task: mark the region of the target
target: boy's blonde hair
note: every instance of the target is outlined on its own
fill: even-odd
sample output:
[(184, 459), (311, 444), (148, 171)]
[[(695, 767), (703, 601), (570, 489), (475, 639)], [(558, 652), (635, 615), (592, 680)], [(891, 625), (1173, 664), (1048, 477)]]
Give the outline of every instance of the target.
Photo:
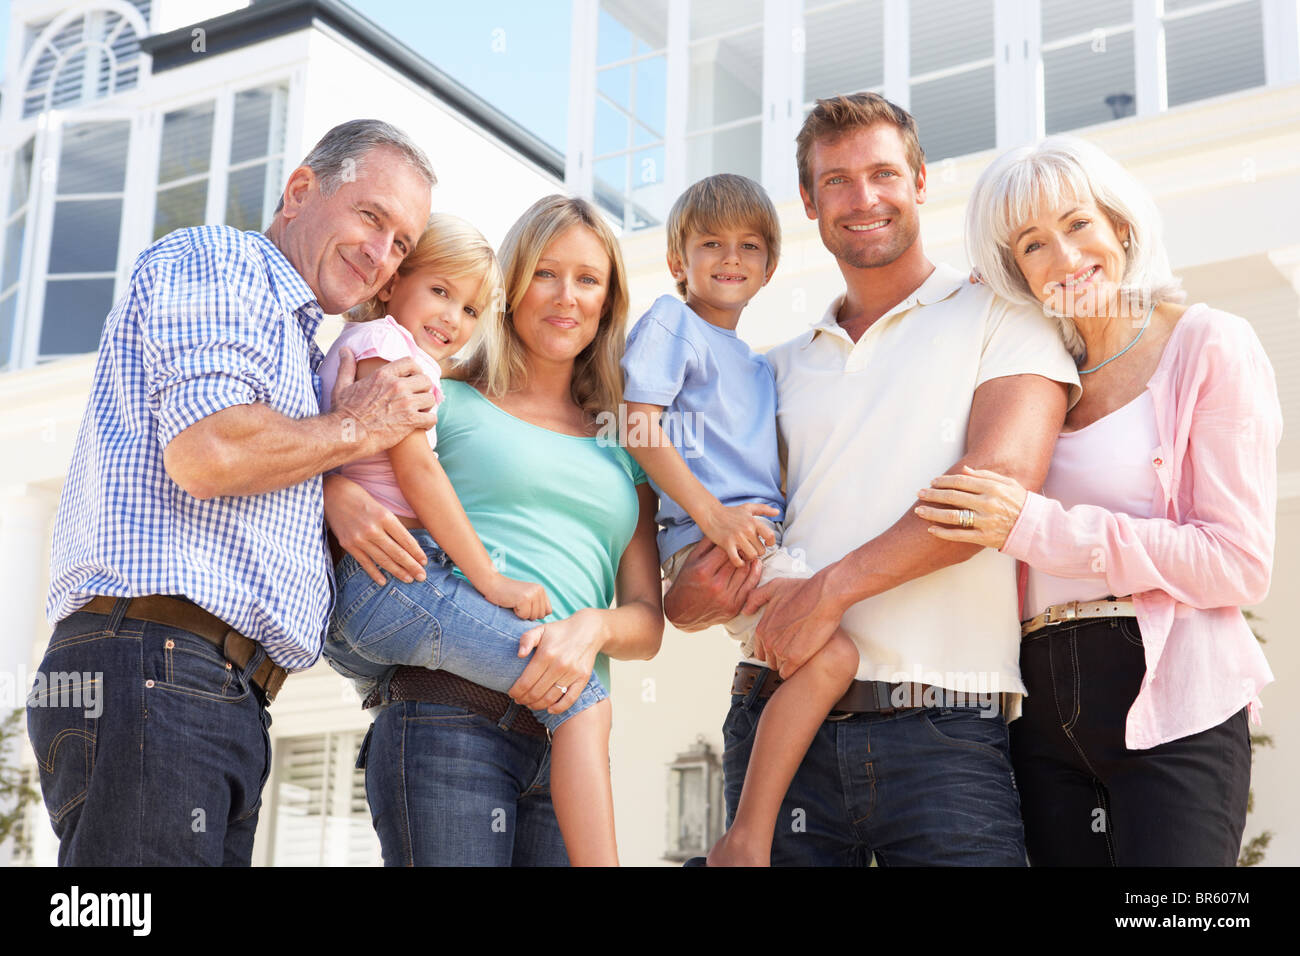
[(620, 364), (625, 342), (629, 294), (625, 267), (617, 237), (589, 201), (557, 194), (538, 199), (510, 229), (501, 245), (500, 256), (505, 275), (505, 321), (483, 327), (483, 335), (479, 337), (466, 359), (449, 376), (482, 386), (489, 396), (497, 397), (524, 385), (528, 372), (526, 353), (513, 324), (513, 306), (523, 299), (544, 250), (554, 239), (576, 225), (590, 229), (601, 242), (610, 260), (609, 284), (596, 336), (576, 358), (570, 390), (576, 404), (593, 416), (605, 411), (614, 412), (622, 399), (623, 381)]
[[(414, 249), (405, 257), (386, 289), (399, 279), (426, 268), (433, 268), (451, 278), (477, 279), (479, 283), (477, 295), (471, 305), (479, 315), (476, 337), (487, 332), (485, 327), (499, 322), (502, 305), (502, 271), (492, 247), (476, 228), (460, 217), (447, 213), (432, 213)], [(352, 322), (364, 322), (380, 318), (387, 314), (387, 304), (376, 294), (347, 313), (345, 320)]]
[[(691, 233), (714, 233), (727, 229), (749, 229), (761, 236), (767, 248), (767, 275), (773, 272), (779, 259), (781, 240), (780, 222), (771, 199), (761, 185), (743, 176), (725, 173), (710, 176), (695, 183), (679, 196), (670, 210), (666, 225), (668, 258), (684, 263), (686, 242)], [(678, 292), (684, 298), (688, 292), (683, 279), (677, 283)]]

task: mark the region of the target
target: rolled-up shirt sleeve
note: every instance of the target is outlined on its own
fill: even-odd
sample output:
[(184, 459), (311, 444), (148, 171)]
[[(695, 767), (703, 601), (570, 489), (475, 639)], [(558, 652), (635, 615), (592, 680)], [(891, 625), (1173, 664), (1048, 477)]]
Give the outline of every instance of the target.
[(158, 419), (158, 441), (165, 448), (178, 434), (200, 420), (230, 406), (268, 402), (277, 365), (278, 316), (255, 314), (248, 296), (242, 295), (235, 278), (240, 268), (213, 249), (194, 244), (188, 255), (157, 263), (152, 295), (142, 320), (143, 353), (149, 401)]

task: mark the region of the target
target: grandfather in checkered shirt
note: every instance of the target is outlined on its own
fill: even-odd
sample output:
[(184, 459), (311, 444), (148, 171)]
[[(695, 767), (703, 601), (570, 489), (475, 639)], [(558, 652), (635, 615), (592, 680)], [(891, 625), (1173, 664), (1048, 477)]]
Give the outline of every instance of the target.
[[(334, 588), (323, 522), (321, 474), (349, 461), (386, 450), (415, 429), (434, 425), (432, 385), (407, 358), (358, 383), (348, 355), (329, 413), (320, 414), (316, 331), (325, 314), (339, 314), (375, 294), (422, 235), (436, 178), (425, 155), (401, 131), (376, 120), (357, 120), (331, 129), (291, 174), (266, 234), (212, 225), (175, 231), (146, 249), (135, 262), (127, 290), (106, 319), (91, 390), (56, 517), (47, 615), (54, 632), (41, 666), (42, 675), (61, 674), (57, 695), (38, 677), (26, 712), (45, 802), (60, 843), (60, 865), (249, 865), (262, 789), (271, 769), (267, 708), (288, 672), (308, 668), (319, 655)], [(69, 700), (95, 700), (94, 710), (67, 706)]]

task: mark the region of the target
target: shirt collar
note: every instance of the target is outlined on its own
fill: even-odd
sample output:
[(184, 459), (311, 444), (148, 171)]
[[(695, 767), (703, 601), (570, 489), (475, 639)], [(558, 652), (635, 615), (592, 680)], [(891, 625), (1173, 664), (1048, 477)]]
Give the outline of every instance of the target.
[(269, 271), (270, 283), (273, 293), (285, 308), (296, 316), (308, 338), (313, 339), (324, 315), (310, 287), (302, 276), (290, 263), (278, 247), (264, 233), (248, 232), (249, 236), (260, 246)]
[[(906, 311), (918, 305), (929, 306), (948, 298), (958, 292), (968, 280), (966, 274), (944, 263), (939, 263), (922, 284), (907, 297), (886, 312), (881, 319)], [(801, 347), (809, 345), (819, 332), (825, 331), (834, 334), (844, 334), (836, 318), (845, 300), (846, 293), (840, 293), (830, 304), (821, 317), (812, 323), (812, 327)]]

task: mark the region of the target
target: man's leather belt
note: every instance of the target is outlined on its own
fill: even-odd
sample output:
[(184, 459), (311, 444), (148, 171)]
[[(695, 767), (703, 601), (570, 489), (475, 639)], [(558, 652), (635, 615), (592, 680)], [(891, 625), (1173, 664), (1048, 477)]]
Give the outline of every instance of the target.
[[(247, 665), (258, 648), (257, 642), (237, 632), (216, 616), (181, 596), (151, 595), (130, 599), (124, 617), (174, 627), (191, 633), (216, 646), (231, 664), (242, 669)], [(278, 693), (287, 676), (287, 671), (266, 656), (250, 679), (269, 705)], [(98, 596), (77, 610), (102, 615), (112, 615), (119, 597)]]
[[(388, 679), (387, 694), (383, 694), (383, 682), (368, 695), (362, 706), (367, 709), (388, 702), (415, 701), (439, 704), (464, 708), (498, 723), (514, 702), (508, 695), (488, 689), (446, 671), (409, 666), (398, 666)], [(528, 709), (520, 707), (516, 712), (507, 729), (528, 735), (547, 738), (547, 730)]]
[(1022, 623), (1022, 639), (1031, 639), (1030, 635), (1052, 625), (1078, 620), (1111, 617), (1135, 617), (1135, 609), (1131, 598), (1126, 597), (1090, 602), (1073, 602), (1050, 606), (1042, 613)]
[[(930, 706), (954, 706), (993, 698), (992, 694), (965, 693), (920, 683), (895, 683), (855, 680), (845, 694), (831, 708), (831, 715), (848, 715), (860, 713), (890, 714)], [(739, 663), (734, 672), (732, 694), (749, 695), (759, 674), (769, 669), (747, 663)], [(769, 697), (783, 681), (774, 671), (769, 673), (758, 693), (760, 699)]]

